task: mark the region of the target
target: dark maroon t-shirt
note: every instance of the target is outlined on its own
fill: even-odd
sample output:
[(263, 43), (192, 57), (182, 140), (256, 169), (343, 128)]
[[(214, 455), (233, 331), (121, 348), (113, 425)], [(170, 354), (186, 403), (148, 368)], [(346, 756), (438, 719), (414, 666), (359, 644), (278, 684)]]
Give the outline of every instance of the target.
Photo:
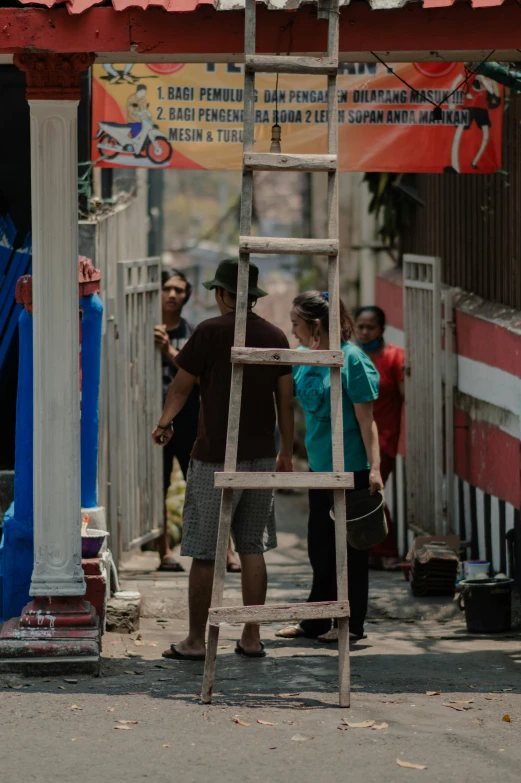
[[(224, 462), (225, 454), (232, 367), (230, 360), (234, 338), (235, 314), (231, 313), (205, 321), (198, 326), (176, 358), (177, 365), (200, 380), (201, 402), (197, 439), (191, 455), (200, 461), (220, 463)], [(272, 457), (276, 455), (274, 435), (276, 420), (274, 394), (279, 377), (291, 373), (291, 366), (245, 365), (244, 370), (239, 436), (238, 460)], [(289, 348), (287, 338), (280, 329), (253, 313), (248, 313), (246, 339), (246, 347)]]

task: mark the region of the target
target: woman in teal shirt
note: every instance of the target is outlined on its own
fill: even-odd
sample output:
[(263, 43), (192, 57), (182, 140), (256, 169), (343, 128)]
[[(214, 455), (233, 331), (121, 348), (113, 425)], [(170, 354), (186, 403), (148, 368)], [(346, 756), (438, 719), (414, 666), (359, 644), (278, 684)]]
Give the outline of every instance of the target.
[[(370, 488), (371, 492), (382, 490), (378, 435), (372, 412), (373, 402), (378, 396), (379, 375), (374, 365), (361, 349), (349, 342), (353, 331), (353, 323), (341, 301), (341, 347), (344, 354), (344, 365), (342, 371), (344, 453), (345, 472), (354, 472), (355, 490)], [(310, 469), (314, 472), (329, 472), (333, 471), (332, 458), (330, 380), (330, 368), (299, 365), (294, 368), (294, 382), (295, 394), (304, 412), (306, 424), (306, 444)], [(337, 600), (334, 522), (329, 515), (333, 502), (333, 492), (328, 490), (309, 490), (308, 552), (313, 571), (313, 584), (308, 601), (313, 602)], [(304, 349), (329, 349), (329, 302), (327, 292), (310, 291), (295, 297), (291, 314), (292, 332)], [(357, 639), (364, 638), (364, 625), (368, 601), (368, 550), (362, 551), (348, 547), (348, 588), (351, 611), (350, 622), (350, 638)], [(284, 629), (277, 634), (289, 638), (304, 635), (326, 641), (335, 640), (335, 633), (329, 620), (306, 620), (295, 626)]]

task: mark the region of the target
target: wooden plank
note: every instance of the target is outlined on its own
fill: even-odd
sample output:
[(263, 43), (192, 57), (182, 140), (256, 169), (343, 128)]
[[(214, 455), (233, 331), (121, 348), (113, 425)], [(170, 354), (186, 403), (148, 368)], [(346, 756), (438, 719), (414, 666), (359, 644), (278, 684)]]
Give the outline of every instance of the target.
[[(268, 490), (279, 489), (296, 489), (294, 488), (339, 490), (342, 495), (344, 490), (354, 488), (354, 475), (350, 472), (330, 472), (326, 473), (296, 472), (226, 472), (215, 472), (215, 487), (219, 488), (242, 489), (264, 489)], [(345, 520), (345, 506), (344, 508), (344, 522)]]
[(342, 367), (344, 362), (344, 355), (342, 351), (316, 350), (311, 351), (286, 349), (242, 348), (231, 348), (231, 361), (235, 364), (299, 365), (316, 366)]
[[(233, 512), (233, 489), (223, 489), (222, 493), (212, 591), (212, 605), (219, 607), (223, 598), (227, 551), (229, 542)], [(238, 442), (243, 380), (243, 365), (232, 365), (232, 371), (225, 457), (225, 470), (234, 471), (237, 466)], [(245, 346), (248, 305), (249, 270), (249, 256), (240, 253), (237, 280), (237, 293), (234, 338), (235, 346)], [(255, 128), (254, 118), (255, 98), (255, 73), (244, 72), (244, 135), (243, 154), (253, 151)], [(215, 625), (209, 627), (201, 698), (204, 703), (210, 703), (214, 686), (219, 629)], [(241, 192), (240, 233), (249, 234), (251, 230), (253, 198), (253, 172), (243, 172)], [(255, 52), (256, 30), (256, 15), (255, 0), (245, 0), (245, 23), (244, 42), (246, 55)]]
[(276, 254), (314, 255), (337, 256), (339, 251), (339, 243), (338, 238), (322, 239), (294, 238), (240, 236), (239, 241), (239, 248), (241, 253)]
[[(107, 52), (105, 62), (133, 62), (138, 57), (166, 62), (240, 61), (244, 37), (244, 11), (240, 10), (219, 11), (207, 4), (184, 12), (167, 12), (161, 7), (134, 8), (116, 11), (112, 6), (90, 8), (84, 13), (71, 13), (63, 6), (48, 8), (22, 7), (0, 8), (0, 30), (4, 31), (1, 51), (97, 52), (99, 62)], [(470, 3), (456, 3), (452, 6), (426, 13), (421, 3), (410, 3), (406, 10), (399, 8), (376, 13), (368, 3), (353, 3), (341, 9), (341, 50), (347, 59), (355, 62), (374, 61), (370, 51), (393, 53), (390, 62), (432, 60), (441, 56), (450, 61), (483, 59), (492, 49), (512, 51), (512, 56), (494, 55), (500, 60), (514, 59), (519, 45), (519, 10), (516, 3), (504, 3), (497, 7), (474, 9)], [(318, 23), (315, 4), (301, 5), (295, 15), (296, 21), (291, 30), (292, 51), (304, 53), (325, 51), (326, 26)], [(257, 11), (259, 29), (257, 52), (274, 52), (278, 37), (273, 30), (283, 30), (288, 22), (288, 11), (259, 5)], [(114, 60), (114, 53), (127, 54), (118, 60)]]
[(347, 601), (341, 602), (326, 602), (291, 604), (280, 604), (248, 606), (218, 607), (212, 607), (209, 611), (209, 622), (211, 626), (221, 623), (260, 623), (283, 622), (312, 619), (349, 618), (349, 605)]
[(281, 170), (309, 172), (331, 171), (336, 169), (337, 165), (337, 158), (333, 155), (301, 154), (255, 153), (248, 153), (244, 155), (243, 165), (245, 169), (253, 171), (258, 170), (266, 171)]
[(337, 72), (338, 66), (338, 59), (333, 57), (278, 56), (268, 55), (245, 55), (245, 62), (246, 70), (263, 73), (315, 74), (321, 74), (325, 75)]

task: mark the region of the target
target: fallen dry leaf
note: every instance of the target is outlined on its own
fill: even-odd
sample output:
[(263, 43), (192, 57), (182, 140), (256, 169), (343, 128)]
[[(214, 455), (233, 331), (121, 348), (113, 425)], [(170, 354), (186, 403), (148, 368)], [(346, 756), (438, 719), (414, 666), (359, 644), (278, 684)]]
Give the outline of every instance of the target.
[(113, 727), (116, 730), (132, 730), (132, 728), (131, 726), (121, 725), (117, 725)]
[(76, 741), (76, 738), (71, 738), (72, 743), (73, 742)]
[(107, 712), (114, 712), (115, 708), (113, 707), (109, 707), (111, 708), (107, 708)]
[(462, 711), (468, 710), (472, 709), (468, 706), (461, 705), (450, 703), (444, 703), (443, 706), (446, 707), (453, 709), (457, 711)]
[(142, 634), (140, 633), (138, 633), (136, 637), (136, 640), (141, 640), (142, 638)]
[(514, 689), (512, 688), (504, 688), (503, 687), (502, 692), (506, 692), (511, 691)]
[(429, 696), (441, 695), (441, 691), (430, 691), (426, 692), (426, 695)]
[(168, 744), (163, 744), (163, 746), (161, 747), (166, 748), (170, 748), (170, 745)]
[(116, 721), (118, 724), (125, 725), (136, 725), (140, 722), (139, 721), (131, 720), (118, 720)]
[(470, 704), (474, 702), (474, 699), (471, 699), (467, 700), (450, 700), (451, 705), (452, 704), (463, 705)]
[(373, 724), (375, 725), (371, 726), (371, 730), (380, 730), (387, 729), (388, 727), (388, 723), (384, 722), (380, 723), (382, 724)]
[(157, 643), (149, 643), (148, 646), (153, 647), (157, 647)]
[(506, 714), (502, 717), (502, 721), (504, 721), (510, 723), (511, 721), (511, 717), (507, 714)]
[(301, 742), (314, 739), (314, 735), (301, 734), (297, 734), (292, 737), (292, 741), (296, 741)]
[[(17, 690), (22, 688), (22, 685), (20, 684), (16, 684), (8, 683), (8, 687), (11, 689), (17, 689)], [(59, 687), (61, 687), (60, 685)]]
[(343, 723), (350, 728), (370, 728), (374, 726), (376, 722), (375, 720), (366, 720), (362, 722), (350, 722), (343, 718), (342, 719)]
[(258, 724), (268, 726), (274, 726), (275, 724), (271, 722), (265, 721), (258, 719), (257, 722)]
[(135, 646), (145, 646), (145, 642), (137, 640), (134, 643)]
[(237, 724), (242, 726), (249, 727), (251, 723), (242, 721), (238, 716), (236, 716), (233, 718), (233, 722)]
[(72, 710), (77, 710), (82, 711), (80, 710), (84, 709), (74, 703), (70, 708)]
[(401, 767), (410, 769), (423, 770), (427, 769), (427, 765), (421, 765), (412, 763), (398, 759), (397, 758), (396, 763), (396, 764)]

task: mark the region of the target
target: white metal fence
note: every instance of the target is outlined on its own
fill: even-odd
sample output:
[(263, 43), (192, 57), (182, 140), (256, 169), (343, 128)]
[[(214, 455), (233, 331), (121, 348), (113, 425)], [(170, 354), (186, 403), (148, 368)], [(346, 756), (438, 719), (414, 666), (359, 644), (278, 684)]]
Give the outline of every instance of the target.
[(443, 484), (443, 434), (442, 427), (443, 409), (441, 363), (441, 302), (440, 259), (422, 256), (404, 255), (405, 380), (406, 440), (407, 468), (407, 524), (412, 531), (416, 528), (437, 535), (444, 533)]
[[(117, 516), (121, 551), (127, 551), (158, 536), (163, 523), (162, 452), (152, 444), (151, 433), (160, 415), (162, 406), (161, 383), (161, 357), (154, 345), (154, 325), (161, 323), (161, 263), (159, 257), (132, 261), (119, 261), (117, 265), (117, 279), (118, 283), (114, 340), (109, 339), (109, 352), (115, 351), (109, 363), (109, 411), (117, 412), (117, 439), (109, 444), (109, 462), (118, 468)], [(110, 310), (115, 310), (111, 301)]]
[(128, 258), (145, 258), (147, 242), (147, 190), (142, 181), (135, 198), (101, 218), (79, 222), (81, 253), (91, 258), (102, 273), (102, 298), (104, 305), (102, 345), (102, 367), (99, 406), (98, 504), (106, 509), (107, 528), (110, 533), (109, 545), (117, 564), (121, 553), (158, 534), (163, 522), (161, 450), (152, 446), (150, 435), (161, 409), (161, 380), (160, 359), (153, 342), (153, 325), (160, 322), (160, 259), (137, 262), (126, 276), (120, 271), (124, 289), (144, 283), (150, 290), (125, 291), (121, 296), (118, 290), (118, 260)]

